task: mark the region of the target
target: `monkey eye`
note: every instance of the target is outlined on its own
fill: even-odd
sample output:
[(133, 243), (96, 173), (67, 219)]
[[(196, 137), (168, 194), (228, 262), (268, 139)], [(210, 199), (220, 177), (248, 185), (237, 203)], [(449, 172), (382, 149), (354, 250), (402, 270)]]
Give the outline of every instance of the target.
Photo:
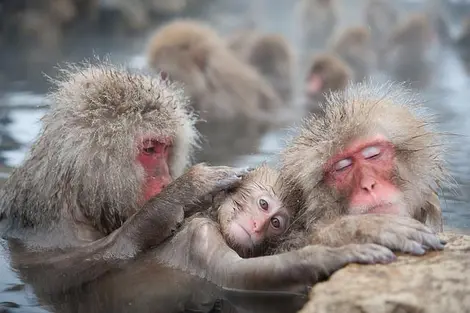
[(263, 199), (259, 199), (259, 204), (260, 208), (266, 211), (267, 211), (269, 206), (268, 207), (268, 203), (267, 201)]
[(281, 221), (276, 217), (275, 217), (271, 219), (271, 225), (274, 227), (272, 228), (279, 229), (281, 226)]
[(375, 146), (370, 146), (372, 147), (368, 147), (362, 150), (362, 152), (361, 152), (364, 157), (365, 158), (367, 159), (375, 157), (379, 155), (380, 155), (381, 151), (379, 147)]
[(346, 159), (341, 160), (337, 162), (334, 166), (335, 171), (340, 171), (348, 167), (352, 164), (352, 160), (350, 158), (346, 158)]

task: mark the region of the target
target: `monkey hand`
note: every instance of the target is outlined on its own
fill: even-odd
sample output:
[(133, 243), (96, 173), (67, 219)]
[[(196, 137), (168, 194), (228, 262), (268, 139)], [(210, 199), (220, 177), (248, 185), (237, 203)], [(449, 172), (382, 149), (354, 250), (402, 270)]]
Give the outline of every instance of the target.
[(374, 243), (382, 245), (396, 251), (418, 255), (424, 254), (426, 250), (443, 250), (445, 242), (440, 240), (434, 232), (425, 225), (414, 219), (407, 217), (403, 217), (381, 214), (369, 214), (367, 215), (353, 215), (341, 217), (332, 224), (320, 230), (314, 239), (323, 244), (334, 246), (340, 246), (347, 243)]
[[(303, 264), (303, 269), (300, 275), (309, 276), (309, 283), (315, 283), (322, 279), (329, 277), (334, 272), (342, 268), (350, 263), (371, 264), (381, 263), (386, 264), (393, 261), (397, 258), (392, 251), (385, 247), (374, 244), (350, 244), (340, 247), (334, 248), (321, 245), (311, 245), (297, 251), (301, 256)], [(310, 275), (305, 274), (310, 272)]]
[(185, 174), (192, 182), (196, 198), (200, 199), (207, 195), (214, 196), (220, 192), (232, 189), (237, 187), (240, 185), (242, 177), (251, 171), (251, 168), (235, 168), (224, 166), (209, 166), (203, 163), (201, 163), (194, 166)]

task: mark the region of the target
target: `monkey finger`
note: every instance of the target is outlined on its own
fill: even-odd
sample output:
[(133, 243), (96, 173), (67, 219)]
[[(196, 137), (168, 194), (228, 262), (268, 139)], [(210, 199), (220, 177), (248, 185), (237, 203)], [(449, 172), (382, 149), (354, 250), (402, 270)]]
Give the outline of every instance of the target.
[(408, 240), (403, 243), (403, 245), (400, 250), (405, 253), (408, 253), (414, 255), (419, 255), (417, 256), (423, 255), (427, 252), (426, 251), (421, 244), (415, 241)]
[(234, 175), (218, 181), (214, 184), (214, 188), (209, 192), (212, 193), (217, 193), (223, 190), (227, 190), (230, 189), (235, 188), (240, 185), (241, 181), (241, 177)]

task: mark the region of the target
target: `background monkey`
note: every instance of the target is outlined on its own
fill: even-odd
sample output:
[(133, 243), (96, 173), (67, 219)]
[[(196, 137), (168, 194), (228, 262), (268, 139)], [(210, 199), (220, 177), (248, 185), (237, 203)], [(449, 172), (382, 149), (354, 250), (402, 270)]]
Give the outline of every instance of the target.
[(321, 113), (319, 103), (325, 101), (325, 94), (335, 91), (340, 91), (345, 89), (352, 78), (352, 72), (348, 65), (335, 55), (330, 53), (324, 53), (313, 56), (310, 67), (306, 77), (305, 86), (306, 105), (308, 110), (311, 111)]
[(204, 23), (192, 20), (177, 20), (162, 26), (150, 40), (148, 51), (149, 65), (153, 68), (167, 72), (172, 80), (182, 82), (185, 87), (185, 91), (194, 107), (205, 120), (220, 119), (225, 120), (237, 117), (270, 123), (274, 123), (275, 117), (274, 112), (281, 107), (281, 101), (271, 86), (257, 73), (255, 69), (240, 60), (230, 51), (225, 42), (215, 31)]
[(293, 77), (294, 57), (292, 49), (289, 43), (282, 35), (274, 34), (262, 34), (252, 31), (250, 32), (244, 32), (229, 39), (229, 47), (244, 61), (252, 65), (271, 85), (285, 103), (289, 103), (292, 99)]

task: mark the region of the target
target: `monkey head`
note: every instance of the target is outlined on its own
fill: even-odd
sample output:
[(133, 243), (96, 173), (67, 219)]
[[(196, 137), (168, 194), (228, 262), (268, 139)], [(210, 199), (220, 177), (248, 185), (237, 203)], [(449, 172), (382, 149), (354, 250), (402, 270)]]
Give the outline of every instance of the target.
[(347, 85), (352, 76), (352, 72), (348, 65), (339, 58), (332, 54), (327, 53), (318, 55), (313, 58), (311, 67), (306, 79), (306, 93), (308, 97), (313, 98), (321, 97), (322, 94), (329, 91), (334, 91), (343, 90)]
[[(105, 234), (117, 228), (147, 200), (158, 193), (174, 178), (182, 174), (196, 145), (198, 134), (194, 127), (195, 117), (186, 109), (187, 101), (181, 89), (159, 76), (135, 72), (101, 61), (94, 64), (72, 65), (62, 70), (55, 82), (57, 88), (47, 96), (52, 102), (51, 109), (42, 119), (43, 127), (24, 164), (13, 175), (19, 179), (12, 179), (6, 187), (19, 192), (10, 192), (12, 199), (1, 199), (26, 222), (34, 225), (48, 222), (36, 220), (41, 216), (47, 216), (50, 220), (59, 219), (70, 214), (91, 224)], [(24, 202), (48, 213), (36, 214), (26, 206), (22, 208)], [(63, 212), (68, 209), (75, 212)]]
[(240, 186), (227, 196), (219, 207), (218, 212), (218, 218), (222, 232), (228, 243), (240, 256), (245, 257), (257, 255), (260, 250), (264, 248), (268, 241), (272, 241), (279, 237), (286, 231), (289, 226), (292, 214), (283, 204), (281, 197), (281, 182), (279, 172), (263, 164), (244, 177)]
[(248, 62), (260, 70), (263, 74), (276, 73), (281, 73), (285, 75), (290, 74), (290, 71), (292, 64), (293, 55), (290, 47), (283, 36), (276, 34), (267, 34), (259, 37), (253, 44), (252, 50), (249, 57)]
[(160, 71), (164, 70), (172, 80), (182, 82), (186, 91), (190, 97), (197, 97), (205, 92), (207, 88), (204, 75), (210, 53), (220, 48), (225, 48), (219, 35), (212, 29), (203, 23), (189, 19), (180, 19), (169, 23), (159, 28), (149, 41), (148, 50), (148, 60), (150, 67)]
[[(431, 116), (426, 115), (419, 103), (408, 91), (393, 85), (373, 86), (370, 82), (348, 87), (345, 91), (328, 94), (324, 116), (313, 116), (305, 120), (299, 134), (282, 153), (282, 174), (286, 182), (296, 184), (303, 194), (307, 219), (353, 214), (384, 213), (414, 217), (421, 214), (421, 209), (426, 206), (426, 202), (446, 176), (441, 139), (431, 126), (433, 121)], [(432, 219), (440, 219), (440, 212), (429, 210), (426, 215)], [(313, 225), (313, 221), (309, 220), (306, 225)]]

